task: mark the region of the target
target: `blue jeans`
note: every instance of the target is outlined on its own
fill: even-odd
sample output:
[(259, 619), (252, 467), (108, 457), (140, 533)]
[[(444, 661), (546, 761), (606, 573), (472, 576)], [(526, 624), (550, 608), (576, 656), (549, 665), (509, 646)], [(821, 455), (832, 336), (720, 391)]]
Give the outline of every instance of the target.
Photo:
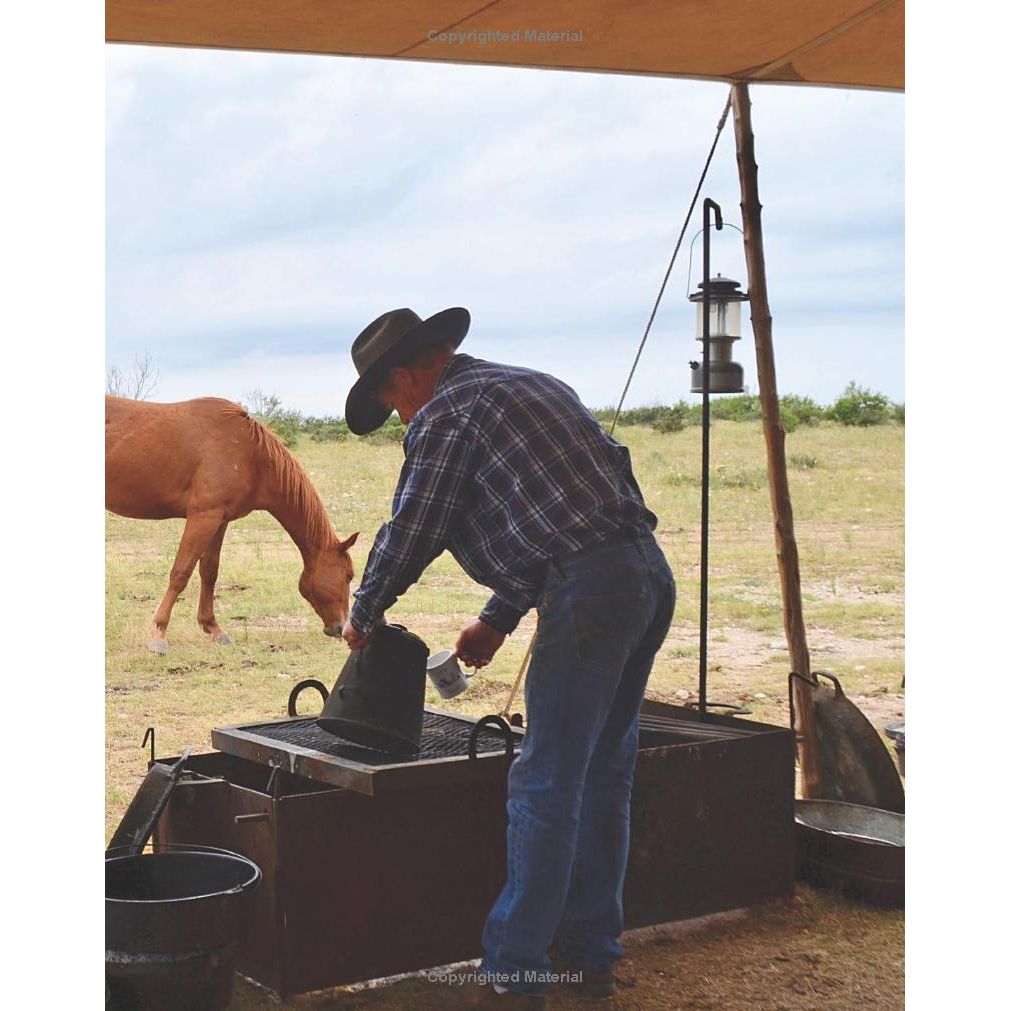
[(606, 973), (623, 953), (619, 938), (623, 928), (622, 892), (629, 847), (630, 798), (638, 743), (639, 712), (653, 660), (669, 629), (675, 604), (675, 584), (669, 567), (655, 539), (607, 541), (550, 564), (538, 606), (539, 625), (525, 685), (527, 729), (521, 750), (509, 773), (507, 882), (485, 922), (483, 972), (510, 990), (535, 995), (547, 993), (552, 965), (546, 953), (552, 941), (574, 966)]

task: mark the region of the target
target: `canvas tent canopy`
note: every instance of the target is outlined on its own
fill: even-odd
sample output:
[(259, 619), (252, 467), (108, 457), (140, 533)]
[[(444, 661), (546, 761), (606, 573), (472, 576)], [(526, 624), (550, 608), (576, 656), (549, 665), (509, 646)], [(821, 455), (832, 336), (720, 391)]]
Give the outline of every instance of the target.
[(737, 82), (764, 82), (897, 90), (904, 88), (904, 0), (555, 0), (384, 0), (372, 3), (361, 0), (106, 0), (106, 40), (110, 42), (302, 53), (656, 75)]

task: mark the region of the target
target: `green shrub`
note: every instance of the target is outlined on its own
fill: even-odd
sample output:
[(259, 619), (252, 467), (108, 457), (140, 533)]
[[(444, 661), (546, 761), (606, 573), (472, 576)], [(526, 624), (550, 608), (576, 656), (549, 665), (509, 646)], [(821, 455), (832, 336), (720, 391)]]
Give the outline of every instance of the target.
[(297, 445), (302, 425), (302, 419), (299, 412), (284, 410), (277, 413), (272, 416), (259, 419), (277, 434), (288, 448), (293, 448)]
[(689, 412), (688, 405), (682, 401), (663, 410), (652, 423), (652, 428), (656, 431), (666, 434), (677, 432), (685, 428)]
[[(623, 411), (618, 420), (618, 426), (647, 425), (662, 433), (678, 432), (689, 426), (700, 426), (702, 422), (702, 400), (693, 398), (691, 403), (681, 400), (668, 406), (660, 405), (632, 408)], [(712, 421), (758, 421), (763, 418), (759, 395), (747, 394), (713, 397), (710, 402), (710, 417)], [(780, 398), (780, 414), (785, 431), (791, 432), (802, 426), (816, 426), (826, 415), (826, 410), (809, 397), (788, 395)], [(615, 414), (614, 406), (592, 411), (605, 430), (609, 430)]]
[(664, 417), (670, 409), (662, 405), (653, 405), (653, 406), (633, 408), (624, 410), (618, 420), (618, 425), (650, 425)]
[(757, 395), (744, 394), (740, 395), (715, 397), (710, 403), (710, 417), (714, 420), (745, 421), (761, 419), (762, 415), (760, 401)]
[(798, 417), (789, 407), (781, 405), (780, 410), (780, 420), (785, 432), (790, 433), (796, 430), (800, 423)]
[(406, 432), (406, 427), (400, 422), (398, 414), (393, 413), (379, 429), (363, 437), (367, 442), (403, 442)]
[(825, 409), (808, 397), (789, 394), (780, 398), (781, 412), (789, 411), (795, 418), (798, 425), (812, 427), (818, 425), (823, 418)]
[(309, 434), (312, 441), (321, 443), (330, 442), (346, 442), (350, 435), (350, 431), (345, 420), (341, 418), (333, 417), (318, 418), (310, 417), (304, 421), (304, 428)]
[[(699, 424), (699, 408), (682, 400), (669, 406), (665, 405), (656, 405), (624, 409), (618, 419), (618, 427), (638, 425), (648, 425), (660, 432), (672, 432), (679, 431), (689, 424)], [(592, 409), (591, 412), (604, 430), (609, 432), (615, 415), (615, 407)]]
[(826, 412), (826, 416), (845, 425), (862, 427), (885, 424), (892, 418), (892, 406), (888, 398), (882, 394), (864, 389), (851, 382), (844, 392)]
[(797, 469), (812, 469), (818, 466), (819, 462), (815, 457), (804, 454), (795, 454), (789, 456), (788, 460), (789, 464)]
[(897, 424), (904, 426), (905, 420), (905, 406), (903, 402), (902, 404), (893, 404), (893, 418)]
[(273, 394), (266, 394), (259, 387), (247, 395), (248, 403), (242, 404), (250, 414), (277, 434), (288, 448), (296, 447), (303, 425), (303, 418), (300, 412), (283, 408), (280, 398)]

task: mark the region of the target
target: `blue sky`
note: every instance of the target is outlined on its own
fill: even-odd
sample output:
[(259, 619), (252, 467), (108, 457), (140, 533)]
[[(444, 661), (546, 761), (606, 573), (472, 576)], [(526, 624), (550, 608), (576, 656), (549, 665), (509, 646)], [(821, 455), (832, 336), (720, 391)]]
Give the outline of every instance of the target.
[[(309, 414), (340, 414), (353, 373), (349, 345), (366, 323), (387, 309), (408, 305), (424, 316), (458, 303), (471, 309), (473, 324), (462, 351), (554, 372), (596, 407), (617, 401), (728, 93), (726, 85), (665, 79), (299, 56), (108, 46), (106, 50), (107, 364), (129, 367), (135, 355), (149, 353), (159, 373), (158, 401), (213, 394), (242, 400), (256, 387)], [(852, 380), (904, 401), (904, 96), (895, 94), (776, 86), (751, 87), (779, 389), (830, 402)], [(690, 399), (688, 359), (698, 356), (683, 248), (628, 398), (631, 405)], [(726, 127), (703, 193), (722, 203), (727, 220), (739, 224), (739, 195), (731, 120)], [(714, 239), (713, 269), (746, 281), (740, 236), (729, 229)], [(736, 347), (751, 388), (756, 389), (753, 343), (746, 320), (744, 340)], [(691, 286), (699, 281), (699, 241)]]

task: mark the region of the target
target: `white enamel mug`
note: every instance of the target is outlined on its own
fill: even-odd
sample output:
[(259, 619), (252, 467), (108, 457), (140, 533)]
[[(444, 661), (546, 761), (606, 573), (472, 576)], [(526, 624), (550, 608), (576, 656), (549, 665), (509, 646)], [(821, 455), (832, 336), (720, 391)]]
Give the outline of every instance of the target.
[(444, 650), (434, 654), (428, 658), (427, 667), (429, 677), (442, 699), (448, 700), (457, 697), (465, 691), (469, 684), (469, 679), (462, 671), (457, 659), (450, 650)]

